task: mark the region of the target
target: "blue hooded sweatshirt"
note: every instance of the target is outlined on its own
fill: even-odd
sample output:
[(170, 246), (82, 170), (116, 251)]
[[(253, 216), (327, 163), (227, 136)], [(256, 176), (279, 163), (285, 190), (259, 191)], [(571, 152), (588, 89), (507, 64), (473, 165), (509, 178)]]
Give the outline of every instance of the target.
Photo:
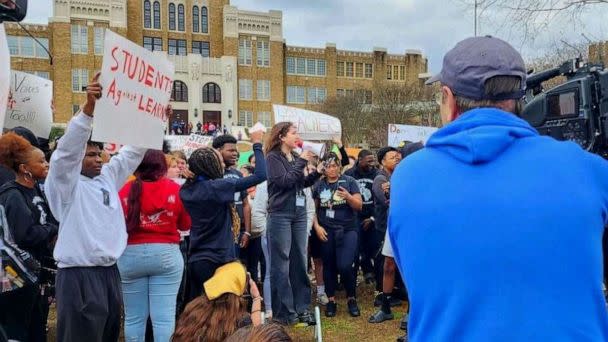
[(468, 341), (608, 341), (608, 317), (602, 290), (602, 236), (608, 213), (608, 163), (598, 156), (583, 151), (578, 145), (541, 136), (526, 122), (509, 113), (489, 108), (470, 110), (429, 138), (426, 148), (411, 155), (398, 166), (391, 180), (391, 206), (389, 216), (389, 235), (394, 248), (395, 259), (407, 285), (410, 300), (409, 341)]

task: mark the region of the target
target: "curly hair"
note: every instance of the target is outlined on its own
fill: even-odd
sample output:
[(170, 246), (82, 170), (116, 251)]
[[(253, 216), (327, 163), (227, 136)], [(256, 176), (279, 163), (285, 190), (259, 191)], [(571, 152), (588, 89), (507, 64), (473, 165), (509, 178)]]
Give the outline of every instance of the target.
[(226, 340), (226, 342), (291, 342), (292, 340), (283, 327), (277, 324), (264, 324), (257, 326), (248, 326), (241, 328)]
[(242, 298), (232, 293), (226, 293), (214, 300), (210, 301), (205, 294), (202, 295), (191, 301), (186, 307), (179, 319), (176, 326), (175, 331), (171, 339), (172, 342), (197, 342), (201, 341), (210, 342), (221, 342), (234, 333), (239, 327), (239, 323), (247, 317), (246, 304)]
[(8, 132), (0, 137), (0, 164), (14, 171), (15, 173), (19, 173), (19, 165), (27, 163), (31, 152), (35, 147), (30, 144), (25, 138), (13, 132)]
[(279, 122), (273, 126), (265, 144), (265, 148), (264, 152), (267, 154), (272, 151), (280, 149), (282, 143), (281, 138), (285, 136), (294, 125), (293, 123), (289, 122)]

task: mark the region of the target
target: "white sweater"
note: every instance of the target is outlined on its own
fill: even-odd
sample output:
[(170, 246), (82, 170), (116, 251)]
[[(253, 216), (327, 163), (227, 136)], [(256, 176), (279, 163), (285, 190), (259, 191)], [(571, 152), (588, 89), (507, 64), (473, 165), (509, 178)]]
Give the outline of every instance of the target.
[[(118, 191), (142, 160), (146, 150), (127, 146), (122, 148), (117, 156), (113, 157), (109, 163), (103, 166), (100, 175), (92, 179), (81, 175), (82, 163), (86, 150), (86, 144), (91, 134), (93, 118), (79, 112), (69, 123), (64, 136), (59, 140), (57, 148), (51, 158), (49, 174), (45, 182), (45, 191), (51, 211), (60, 223), (58, 238), (53, 255), (60, 268), (99, 266), (110, 266), (116, 263), (126, 247), (127, 237), (124, 213), (118, 195)], [(104, 204), (104, 197), (109, 200), (108, 205)]]

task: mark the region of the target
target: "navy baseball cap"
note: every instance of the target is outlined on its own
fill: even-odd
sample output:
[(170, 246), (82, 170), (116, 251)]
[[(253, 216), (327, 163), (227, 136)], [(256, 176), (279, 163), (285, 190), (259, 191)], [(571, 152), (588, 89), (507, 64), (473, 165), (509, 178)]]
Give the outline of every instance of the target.
[[(468, 38), (458, 43), (444, 56), (442, 69), (440, 73), (427, 80), (425, 84), (429, 85), (438, 81), (450, 88), (455, 95), (474, 100), (494, 100), (519, 99), (525, 95), (526, 70), (523, 59), (518, 51), (505, 41), (491, 36)], [(489, 97), (485, 94), (485, 84), (487, 80), (496, 76), (515, 76), (521, 79), (521, 88), (515, 92)]]

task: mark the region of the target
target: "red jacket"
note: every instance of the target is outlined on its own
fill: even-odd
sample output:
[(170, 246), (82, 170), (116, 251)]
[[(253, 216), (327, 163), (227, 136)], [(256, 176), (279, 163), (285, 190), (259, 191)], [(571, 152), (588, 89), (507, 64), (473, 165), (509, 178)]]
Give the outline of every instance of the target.
[[(128, 240), (128, 244), (159, 243), (179, 243), (180, 239), (180, 235), (178, 229), (184, 231), (190, 229), (191, 224), (191, 220), (182, 203), (179, 194), (180, 186), (171, 180), (166, 178), (153, 182), (142, 182), (142, 198), (140, 217), (140, 227), (129, 233)], [(127, 182), (119, 192), (122, 206), (126, 217), (128, 210), (127, 202), (129, 193), (133, 182)]]

